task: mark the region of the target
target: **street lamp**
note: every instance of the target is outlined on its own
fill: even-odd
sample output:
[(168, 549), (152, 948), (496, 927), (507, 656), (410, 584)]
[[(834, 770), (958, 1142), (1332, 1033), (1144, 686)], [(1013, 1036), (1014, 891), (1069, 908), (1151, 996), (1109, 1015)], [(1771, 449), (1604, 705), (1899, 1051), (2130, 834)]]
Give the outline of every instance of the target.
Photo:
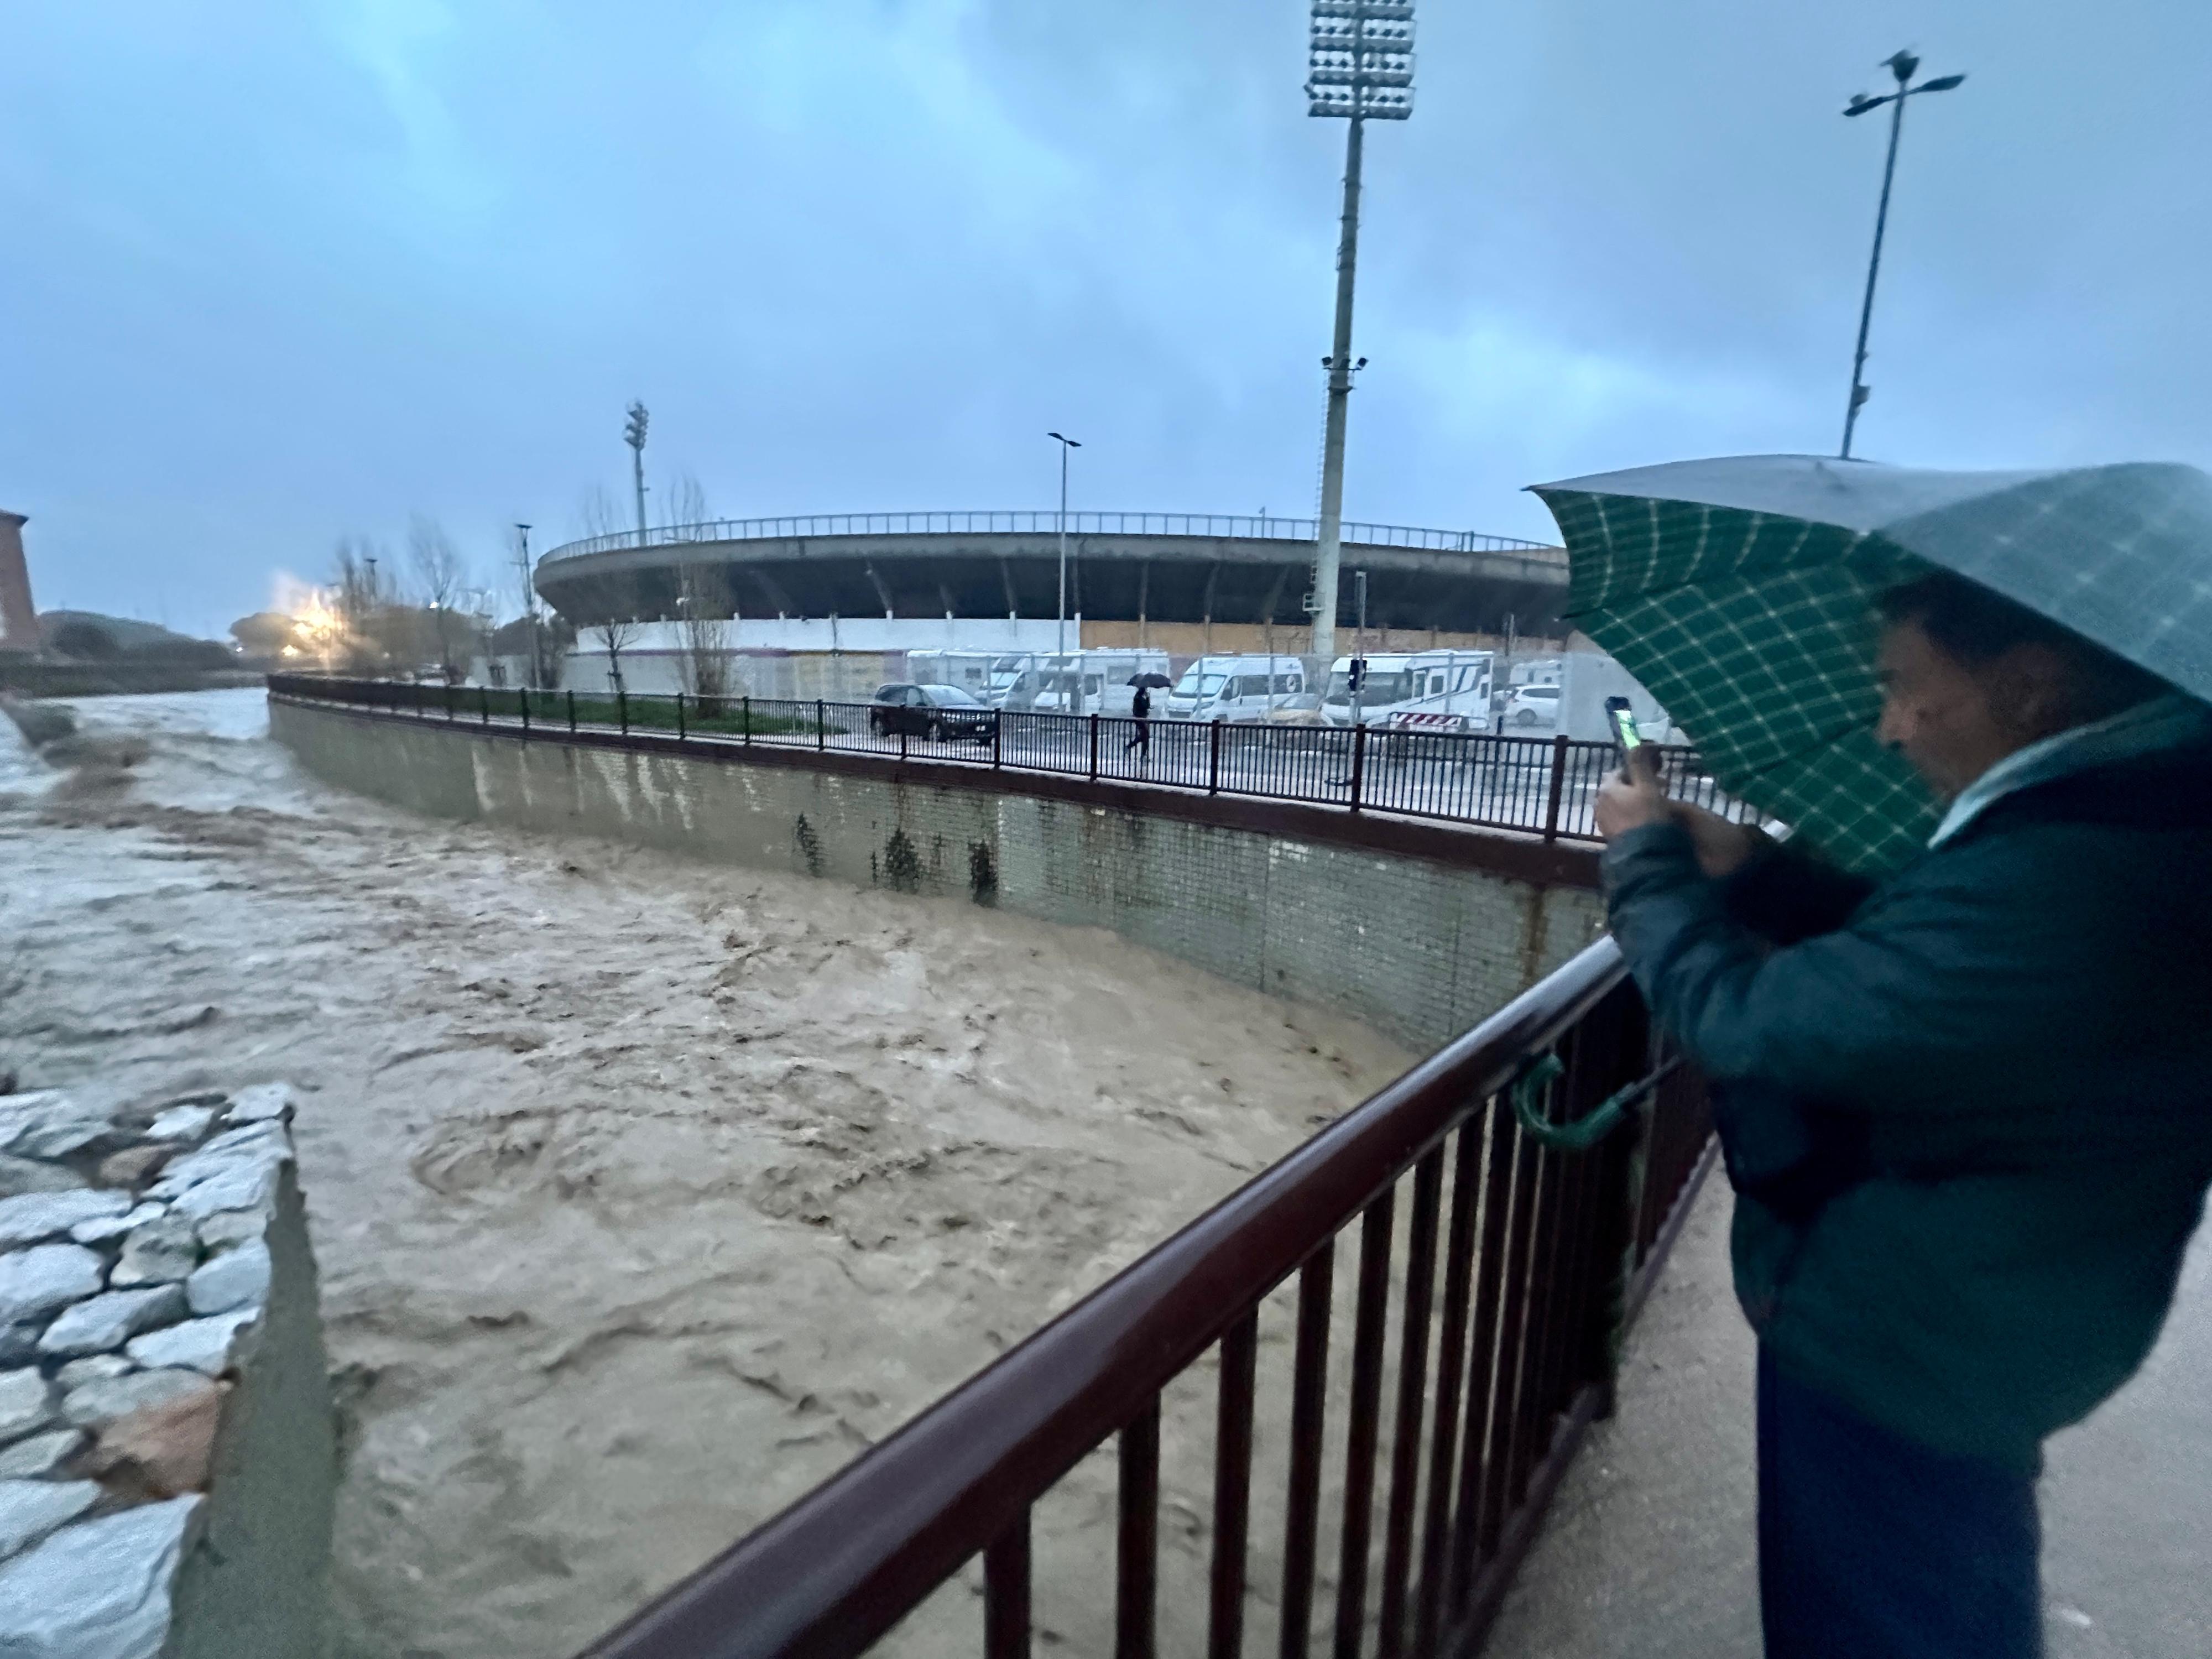
[(1060, 495), (1058, 524), (1059, 589), (1056, 653), (1062, 656), (1066, 653), (1065, 632), (1067, 580), (1067, 551), (1066, 523), (1069, 450), (1082, 447), (1080, 442), (1053, 430), (1048, 435), (1060, 444)]
[(552, 689), (538, 684), (544, 677), (533, 585), (527, 547), (527, 534), (532, 526), (517, 521), (518, 540), (517, 561), (523, 599), (529, 626), (531, 657), (527, 684), (540, 689)]
[(1898, 90), (1879, 97), (1856, 94), (1843, 112), (1848, 118), (1857, 117), (1885, 105), (1892, 106), (1893, 117), (1877, 219), (1857, 337), (1851, 386), (1840, 453), (1841, 459), (1850, 459), (1855, 424), (1860, 410), (1871, 393), (1863, 379), (1871, 314), (1905, 101), (1910, 96), (1954, 90), (1966, 77), (1961, 74), (1934, 78), (1915, 86), (1910, 83), (1920, 61), (1910, 52), (1900, 51), (1885, 62), (1896, 80)]
[(1322, 489), (1312, 591), (1306, 603), (1313, 619), (1311, 651), (1325, 661), (1334, 658), (1340, 551), (1344, 451), (1352, 376), (1366, 361), (1350, 355), (1364, 125), (1365, 118), (1405, 120), (1411, 115), (1414, 31), (1413, 0), (1312, 0), (1308, 94), (1310, 116), (1348, 119), (1332, 351), (1322, 362), (1328, 376)]
[(645, 503), (645, 485), (642, 474), (642, 451), (646, 442), (649, 415), (642, 402), (635, 400), (627, 411), (624, 440), (634, 450), (634, 477), (638, 545), (643, 547), (647, 541), (647, 522)]

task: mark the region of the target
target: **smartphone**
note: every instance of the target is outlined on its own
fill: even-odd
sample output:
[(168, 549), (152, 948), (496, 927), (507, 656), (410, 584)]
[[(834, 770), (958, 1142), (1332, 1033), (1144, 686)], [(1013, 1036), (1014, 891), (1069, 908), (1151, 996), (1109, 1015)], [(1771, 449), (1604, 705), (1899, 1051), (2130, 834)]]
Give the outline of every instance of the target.
[(1606, 699), (1604, 708), (1621, 751), (1623, 766), (1626, 766), (1630, 754), (1644, 742), (1627, 697), (1616, 696)]

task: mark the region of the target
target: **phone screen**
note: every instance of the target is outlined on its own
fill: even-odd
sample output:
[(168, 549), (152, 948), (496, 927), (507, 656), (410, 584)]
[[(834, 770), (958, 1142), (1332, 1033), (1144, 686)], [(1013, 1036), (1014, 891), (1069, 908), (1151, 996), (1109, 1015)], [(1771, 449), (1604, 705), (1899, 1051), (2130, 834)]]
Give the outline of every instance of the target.
[(1606, 711), (1624, 755), (1641, 745), (1644, 742), (1635, 717), (1626, 698), (1615, 697), (1607, 700)]

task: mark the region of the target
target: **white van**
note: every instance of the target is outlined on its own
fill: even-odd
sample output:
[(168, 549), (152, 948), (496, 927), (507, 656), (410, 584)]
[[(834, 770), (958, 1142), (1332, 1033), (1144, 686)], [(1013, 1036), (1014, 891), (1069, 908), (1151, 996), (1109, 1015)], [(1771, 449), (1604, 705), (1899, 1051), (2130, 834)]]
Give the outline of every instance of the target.
[(1262, 722), (1287, 699), (1302, 696), (1308, 689), (1304, 660), (1287, 655), (1240, 654), (1205, 656), (1192, 661), (1164, 698), (1155, 698), (1154, 709), (1176, 720)]
[[(1358, 700), (1358, 721), (1368, 726), (1413, 731), (1483, 732), (1491, 730), (1493, 654), (1490, 652), (1434, 650), (1419, 653), (1368, 655), (1366, 676)], [(1349, 682), (1352, 658), (1336, 659), (1321, 707), (1326, 724), (1341, 726), (1352, 724), (1353, 709)]]
[(1035, 656), (1013, 677), (1000, 702), (1006, 710), (1045, 713), (1128, 714), (1135, 690), (1127, 682), (1142, 672), (1165, 676), (1169, 659), (1164, 650), (1094, 648), (1059, 655)]

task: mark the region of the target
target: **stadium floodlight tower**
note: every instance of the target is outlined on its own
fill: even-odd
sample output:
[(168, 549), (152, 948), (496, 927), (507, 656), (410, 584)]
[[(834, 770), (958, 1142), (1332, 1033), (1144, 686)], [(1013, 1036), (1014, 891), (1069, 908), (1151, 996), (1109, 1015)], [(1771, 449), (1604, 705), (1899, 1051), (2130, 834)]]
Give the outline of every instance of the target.
[(1348, 401), (1354, 372), (1365, 363), (1350, 357), (1364, 127), (1365, 119), (1405, 120), (1412, 112), (1414, 22), (1413, 0), (1312, 0), (1308, 94), (1310, 116), (1348, 119), (1332, 349), (1323, 362), (1328, 373), (1328, 401), (1313, 589), (1306, 602), (1312, 617), (1312, 653), (1325, 661), (1334, 659), (1340, 557), (1343, 471)]

